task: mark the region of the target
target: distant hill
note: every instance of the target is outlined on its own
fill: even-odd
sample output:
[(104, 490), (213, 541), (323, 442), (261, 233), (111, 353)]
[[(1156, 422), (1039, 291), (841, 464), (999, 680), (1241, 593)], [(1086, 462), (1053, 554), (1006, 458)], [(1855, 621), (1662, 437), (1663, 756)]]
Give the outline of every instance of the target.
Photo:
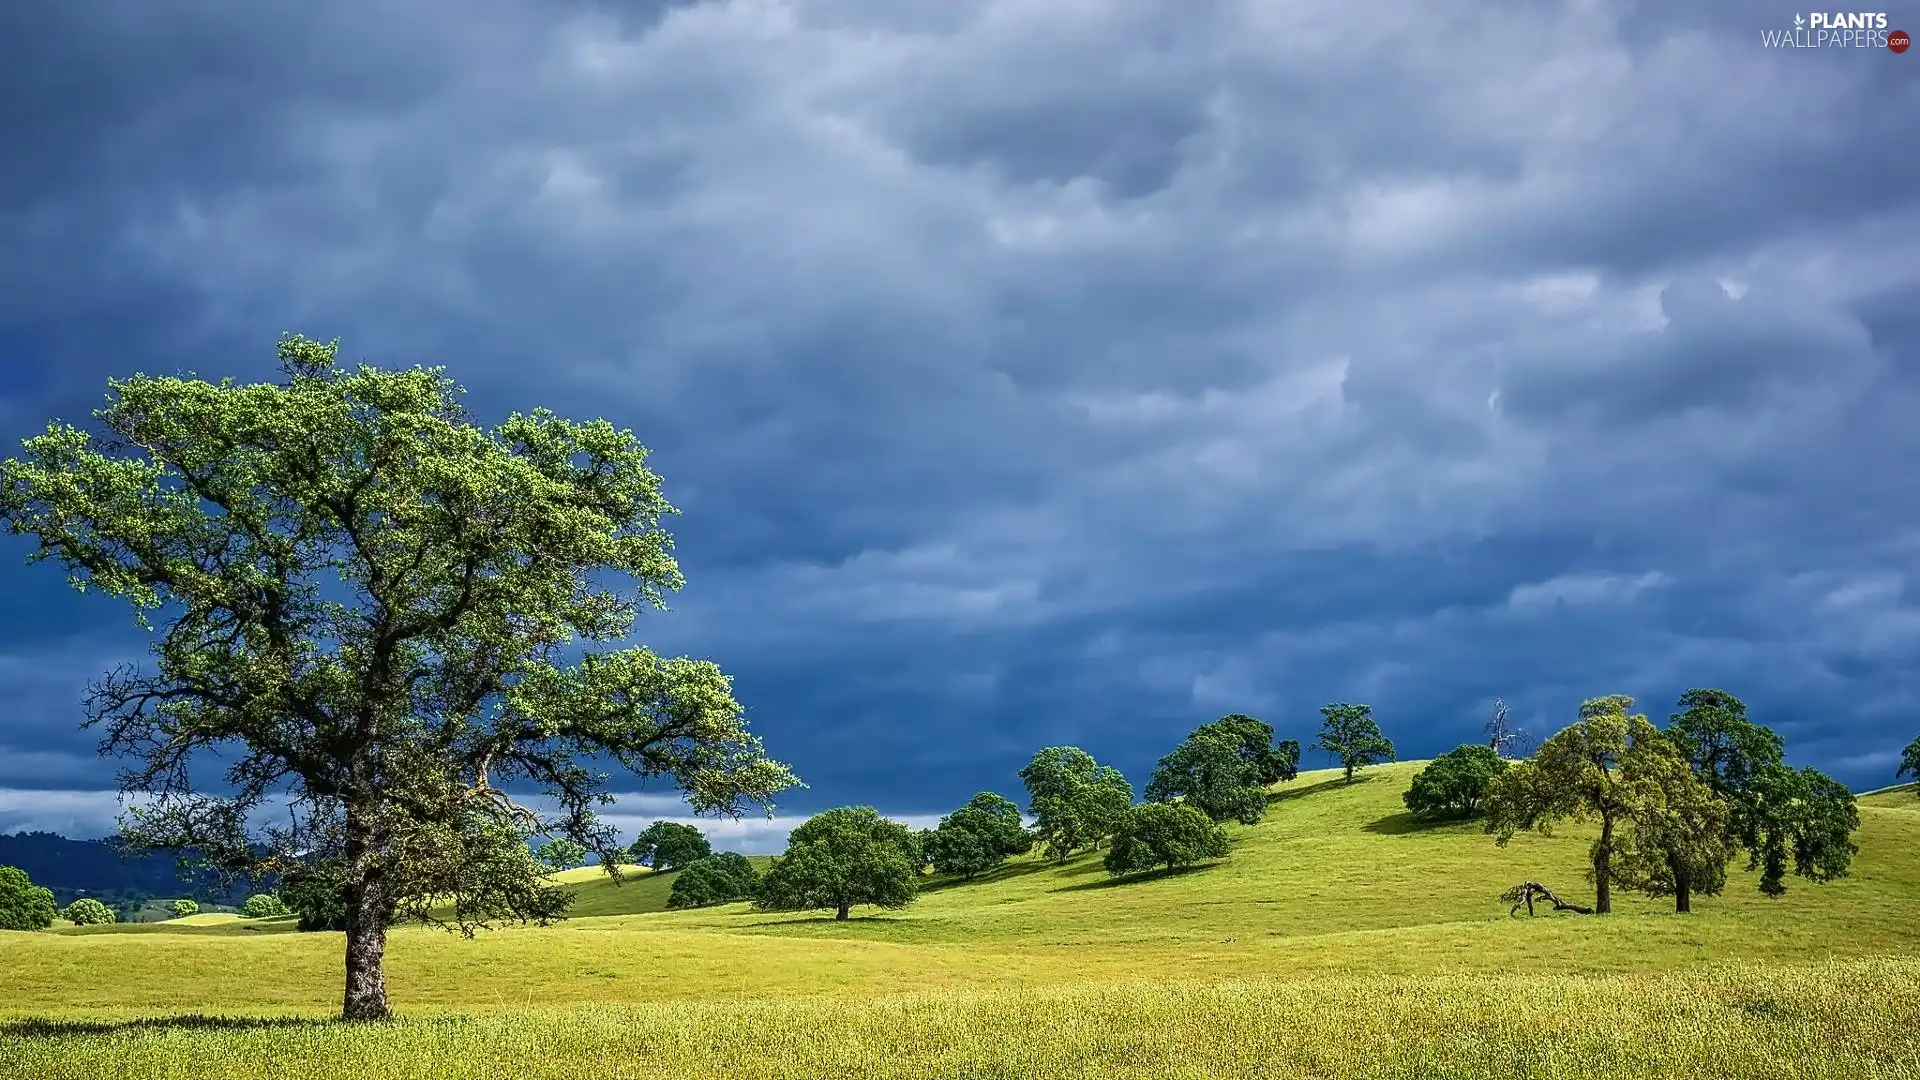
[(92, 896), (127, 914), (133, 914), (149, 900), (193, 897), (206, 906), (234, 903), (251, 891), (244, 885), (225, 891), (210, 880), (182, 879), (171, 854), (126, 856), (114, 839), (78, 840), (47, 832), (0, 833), (0, 865), (22, 868), (33, 882), (52, 890), (61, 906), (81, 896)]

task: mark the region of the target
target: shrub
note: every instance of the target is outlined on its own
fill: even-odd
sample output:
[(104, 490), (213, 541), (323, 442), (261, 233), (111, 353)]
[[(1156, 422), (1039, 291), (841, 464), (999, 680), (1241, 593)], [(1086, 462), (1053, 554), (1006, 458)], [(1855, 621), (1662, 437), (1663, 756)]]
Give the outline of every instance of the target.
[(241, 907), (241, 915), (246, 918), (254, 919), (284, 916), (290, 913), (288, 908), (279, 896), (271, 893), (251, 895)]
[(54, 894), (49, 889), (33, 885), (25, 871), (11, 866), (0, 866), (0, 930), (39, 930), (49, 927), (58, 914)]
[(189, 899), (180, 899), (172, 902), (169, 906), (170, 912), (176, 917), (183, 918), (198, 914), (199, 906), (196, 901)]
[(98, 900), (88, 896), (74, 901), (66, 907), (61, 916), (77, 926), (100, 925), (110, 924), (116, 922), (114, 911)]

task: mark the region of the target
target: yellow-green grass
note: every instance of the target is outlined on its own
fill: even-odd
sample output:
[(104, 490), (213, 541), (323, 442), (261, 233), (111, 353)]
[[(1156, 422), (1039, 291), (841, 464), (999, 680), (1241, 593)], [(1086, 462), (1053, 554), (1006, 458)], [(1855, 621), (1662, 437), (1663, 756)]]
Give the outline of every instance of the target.
[[(913, 907), (836, 922), (824, 914), (753, 913), (744, 906), (661, 912), (672, 875), (638, 874), (617, 885), (576, 870), (579, 916), (555, 926), (482, 932), (474, 941), (418, 927), (394, 930), (387, 961), (394, 1003), (412, 1026), (358, 1034), (325, 1027), (135, 1028), (104, 1036), (15, 1027), (0, 1037), (0, 1061), (19, 1049), (38, 1062), (93, 1061), (103, 1075), (199, 1075), (165, 1064), (197, 1052), (254, 1062), (309, 1055), (399, 1055), (339, 1076), (490, 1075), (503, 1053), (526, 1053), (512, 1074), (543, 1077), (541, 1055), (568, 1054), (609, 1076), (673, 1061), (673, 1075), (1075, 1075), (1073, 1062), (1105, 1062), (1085, 1075), (1196, 1075), (1217, 1058), (1223, 1075), (1242, 1075), (1262, 1061), (1279, 1075), (1368, 1075), (1342, 1047), (1373, 1039), (1385, 1055), (1433, 1053), (1458, 1066), (1382, 1075), (1517, 1076), (1528, 1045), (1545, 1047), (1534, 1076), (1691, 1074), (1650, 1061), (1701, 1062), (1718, 1052), (1684, 1028), (1709, 1009), (1741, 1033), (1722, 1076), (1820, 1075), (1817, 1034), (1868, 1055), (1833, 1075), (1920, 1075), (1911, 1042), (1865, 1024), (1865, 1010), (1902, 1009), (1912, 1031), (1920, 927), (1920, 797), (1863, 797), (1853, 875), (1823, 886), (1792, 879), (1788, 897), (1768, 901), (1737, 863), (1725, 896), (1697, 898), (1693, 915), (1674, 916), (1669, 900), (1617, 896), (1614, 917), (1509, 918), (1496, 895), (1523, 879), (1581, 896), (1590, 830), (1518, 838), (1502, 850), (1474, 824), (1418, 826), (1398, 799), (1418, 762), (1369, 770), (1351, 787), (1324, 771), (1280, 787), (1262, 824), (1231, 828), (1233, 856), (1221, 864), (1176, 875), (1110, 883), (1093, 854), (1058, 865), (1026, 858), (977, 883), (933, 883)], [(0, 935), (0, 1012), (16, 1020), (112, 1022), (184, 1014), (323, 1017), (338, 1007), (341, 935), (270, 933), (173, 921), (125, 930)], [(1156, 1034), (1172, 1011), (1221, 993), (1269, 1003), (1220, 1009)], [(1274, 1062), (1260, 1048), (1310, 1029), (1313, 1054)], [(1774, 1013), (1738, 1005), (1771, 981), (1797, 987)], [(920, 1026), (896, 1035), (860, 1008), (900, 1009)], [(716, 1003), (761, 1018), (739, 1028), (701, 1011)], [(778, 1031), (815, 1033), (783, 1058)], [(1606, 1003), (1560, 1015), (1537, 1001)], [(1238, 1038), (1254, 1056), (1220, 1057), (1219, 1044)], [(1195, 987), (1250, 978), (1261, 983), (1230, 992)], [(632, 1056), (633, 1039), (662, 1039), (655, 1054)], [(1580, 1072), (1586, 1052), (1619, 1068)], [(1048, 1058), (1047, 1033), (1057, 1027), (1063, 1058)], [(447, 1044), (439, 1056), (400, 1049)]]

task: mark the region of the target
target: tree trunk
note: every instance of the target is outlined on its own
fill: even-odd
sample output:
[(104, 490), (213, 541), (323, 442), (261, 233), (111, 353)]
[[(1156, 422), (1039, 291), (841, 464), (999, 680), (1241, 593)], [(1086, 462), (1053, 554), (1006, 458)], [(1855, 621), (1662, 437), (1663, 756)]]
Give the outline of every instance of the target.
[(1593, 862), (1595, 874), (1596, 899), (1595, 912), (1602, 915), (1611, 913), (1610, 867), (1614, 821), (1610, 812), (1602, 811), (1602, 834), (1593, 851)]
[(850, 905), (846, 903), (842, 903), (837, 906), (835, 918), (837, 921), (842, 920), (848, 920), (850, 912)]
[(345, 988), (342, 1018), (349, 1021), (383, 1020), (390, 1016), (383, 964), (390, 908), (385, 895), (384, 883), (369, 874), (351, 892), (346, 929)]
[(1669, 863), (1675, 886), (1675, 913), (1690, 913), (1691, 883), (1687, 868), (1677, 856), (1669, 855)]
[(1344, 763), (1344, 782), (1350, 785), (1353, 781), (1355, 768), (1353, 764), (1349, 763)]

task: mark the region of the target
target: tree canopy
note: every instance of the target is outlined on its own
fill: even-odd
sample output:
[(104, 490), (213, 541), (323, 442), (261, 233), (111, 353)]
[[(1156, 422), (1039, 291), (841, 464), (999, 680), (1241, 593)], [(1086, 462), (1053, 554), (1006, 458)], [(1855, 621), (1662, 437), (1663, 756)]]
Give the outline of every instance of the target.
[(1101, 841), (1113, 834), (1133, 801), (1134, 790), (1118, 769), (1097, 763), (1091, 755), (1078, 747), (1049, 747), (1038, 751), (1019, 775), (1030, 794), (1028, 813), (1035, 819), (1035, 830), (1048, 855), (1061, 862), (1082, 847), (1098, 847)]
[(535, 851), (536, 858), (542, 866), (555, 871), (566, 870), (578, 867), (586, 857), (588, 852), (584, 845), (563, 836), (546, 842)]
[(1233, 744), (1242, 760), (1255, 767), (1261, 786), (1295, 780), (1301, 750), (1299, 742), (1290, 739), (1275, 741), (1274, 728), (1253, 717), (1237, 713), (1223, 716), (1200, 726), (1191, 734), (1223, 737)]
[(1205, 728), (1198, 730), (1157, 763), (1144, 796), (1151, 802), (1180, 802), (1201, 811), (1212, 821), (1236, 820), (1249, 825), (1260, 821), (1267, 808), (1267, 792), (1259, 763), (1243, 756), (1241, 744), (1228, 736)]
[(1229, 855), (1229, 844), (1223, 829), (1198, 808), (1182, 803), (1149, 802), (1130, 807), (1123, 819), (1103, 862), (1108, 874), (1117, 876), (1160, 868), (1171, 871)]
[(926, 860), (939, 872), (969, 880), (1004, 863), (1009, 856), (1024, 853), (1032, 848), (1032, 837), (1025, 829), (1017, 806), (997, 793), (983, 792), (976, 795), (965, 805), (946, 817), (921, 839)]
[(1395, 750), (1393, 743), (1384, 736), (1373, 716), (1371, 706), (1363, 704), (1338, 703), (1322, 706), (1323, 724), (1316, 746), (1338, 758), (1343, 768), (1345, 782), (1351, 784), (1357, 770), (1368, 765), (1394, 760)]
[[(1906, 776), (1912, 776), (1916, 781), (1920, 781), (1920, 736), (1908, 744), (1902, 752), (1899, 766), (1895, 774), (1896, 779)], [(1916, 787), (1916, 795), (1920, 795), (1920, 787)]]
[(721, 852), (701, 858), (683, 867), (673, 881), (667, 906), (674, 909), (707, 906), (735, 901), (752, 897), (758, 887), (759, 876), (746, 856), (735, 852)]
[(828, 810), (809, 819), (791, 832), (787, 850), (762, 877), (753, 903), (759, 910), (834, 910), (836, 920), (847, 920), (852, 905), (872, 905), (887, 909), (904, 908), (916, 898), (921, 854), (916, 836), (906, 825), (883, 817), (871, 807), (859, 806)]
[[(441, 904), (464, 933), (495, 919), (548, 919), (563, 911), (567, 893), (550, 885), (526, 844), (532, 835), (565, 835), (596, 852), (614, 875), (613, 832), (593, 812), (607, 797), (608, 766), (672, 780), (700, 812), (739, 813), (797, 782), (748, 732), (728, 679), (711, 661), (660, 658), (642, 647), (579, 649), (627, 641), (639, 613), (682, 583), (661, 518), (673, 512), (637, 438), (602, 420), (576, 423), (540, 409), (483, 429), (462, 408), (459, 389), (438, 369), (341, 368), (334, 344), (289, 336), (279, 344), (284, 381), (254, 385), (141, 375), (110, 382), (99, 435), (56, 421), (0, 467), (0, 514), (12, 532), (39, 539), (31, 559), (60, 563), (77, 589), (126, 599), (141, 623), (161, 615), (152, 670), (115, 669), (90, 689), (87, 724), (104, 729), (103, 751), (134, 759), (122, 787), (141, 806), (122, 827), (132, 848), (194, 849), (222, 874), (251, 876), (287, 870), (299, 852), (339, 858), (348, 899), (344, 1018), (386, 1017), (385, 929), (397, 913), (442, 925)], [(230, 766), (220, 790), (198, 788), (189, 765), (212, 752)], [(542, 790), (557, 811), (545, 815), (511, 792), (518, 785)]]
[(51, 890), (33, 884), (25, 871), (13, 866), (0, 866), (0, 930), (20, 930), (25, 931), (47, 929), (58, 915), (55, 897)]
[(1493, 747), (1469, 743), (1439, 756), (1417, 773), (1402, 800), (1415, 817), (1429, 819), (1470, 817), (1479, 812), (1491, 784), (1506, 770), (1507, 763)]
[(634, 863), (649, 866), (655, 871), (664, 872), (685, 867), (714, 853), (710, 842), (699, 828), (686, 823), (657, 820), (639, 834), (626, 854)]
[(114, 911), (98, 899), (90, 897), (83, 897), (75, 900), (61, 911), (61, 917), (77, 926), (103, 925), (116, 923), (116, 916)]

